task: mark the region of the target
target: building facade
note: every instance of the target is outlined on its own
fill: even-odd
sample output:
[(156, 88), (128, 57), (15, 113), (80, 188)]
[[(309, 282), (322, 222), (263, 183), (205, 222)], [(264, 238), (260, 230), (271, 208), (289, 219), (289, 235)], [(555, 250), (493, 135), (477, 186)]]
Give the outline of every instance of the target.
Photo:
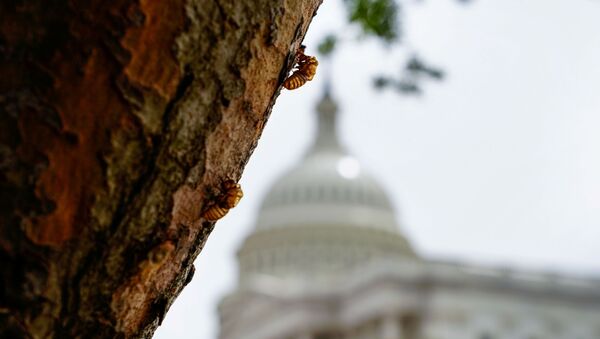
[(456, 339), (600, 339), (600, 280), (571, 277), (542, 272), (533, 272), (438, 261), (420, 257), (413, 249), (398, 227), (392, 206), (382, 186), (362, 168), (358, 160), (348, 154), (340, 144), (336, 134), (336, 106), (327, 92), (318, 106), (318, 132), (315, 142), (297, 166), (281, 177), (273, 186), (263, 202), (254, 232), (247, 238), (238, 253), (240, 271), (238, 288), (223, 299), (219, 307), (220, 321), (220, 338), (225, 339)]

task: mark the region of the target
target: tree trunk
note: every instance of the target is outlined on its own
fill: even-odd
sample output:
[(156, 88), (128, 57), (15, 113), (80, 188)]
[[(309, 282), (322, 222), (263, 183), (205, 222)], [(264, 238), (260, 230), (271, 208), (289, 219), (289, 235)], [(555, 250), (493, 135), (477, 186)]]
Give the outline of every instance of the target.
[(150, 337), (173, 301), (193, 275), (193, 263), (214, 225), (200, 217), (202, 210), (217, 198), (225, 179), (238, 180), (256, 144), (300, 43), (321, 0), (245, 1), (154, 0), (80, 1), (9, 0), (0, 2), (0, 226), (0, 335), (13, 338), (78, 337)]

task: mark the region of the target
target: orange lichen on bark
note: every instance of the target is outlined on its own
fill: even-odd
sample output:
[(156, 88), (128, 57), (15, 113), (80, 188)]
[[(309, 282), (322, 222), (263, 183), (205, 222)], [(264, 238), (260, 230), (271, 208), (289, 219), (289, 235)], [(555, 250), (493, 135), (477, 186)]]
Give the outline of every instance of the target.
[[(130, 15), (143, 16), (143, 25), (129, 29), (122, 40), (122, 44), (131, 54), (131, 59), (124, 71), (129, 80), (146, 88), (151, 88), (165, 98), (169, 98), (174, 95), (181, 77), (182, 73), (174, 56), (174, 40), (184, 27), (185, 16), (182, 1), (163, 1), (141, 0), (139, 8), (133, 7), (129, 9)], [(171, 8), (182, 8), (180, 12)]]
[(25, 230), (29, 238), (36, 243), (47, 245), (58, 245), (72, 237), (87, 220), (89, 207), (93, 203), (94, 193), (103, 180), (98, 156), (104, 146), (112, 128), (117, 128), (118, 116), (126, 111), (124, 104), (112, 89), (110, 66), (104, 53), (97, 50), (93, 50), (83, 69), (82, 75), (77, 72), (69, 61), (68, 56), (57, 55), (54, 62), (55, 66), (54, 74), (55, 107), (61, 119), (62, 129), (58, 135), (53, 136), (31, 133), (27, 136), (28, 142), (33, 144), (48, 158), (48, 168), (40, 174), (36, 187), (36, 194), (41, 198), (53, 201), (55, 208), (50, 214), (31, 219), (25, 224)]
[[(40, 199), (52, 201), (55, 208), (48, 214), (27, 219), (23, 223), (26, 234), (35, 243), (46, 245), (58, 245), (71, 238), (89, 222), (89, 211), (97, 194), (106, 184), (100, 159), (102, 154), (110, 151), (110, 136), (112, 130), (124, 130), (136, 128), (135, 117), (130, 112), (132, 107), (124, 101), (115, 84), (118, 77), (124, 72), (127, 82), (141, 89), (151, 89), (166, 101), (170, 100), (175, 93), (182, 74), (173, 51), (177, 35), (185, 27), (184, 5), (166, 2), (142, 0), (138, 12), (131, 14), (140, 16), (140, 25), (127, 28), (121, 41), (122, 46), (130, 53), (129, 61), (121, 67), (105, 49), (94, 47), (87, 55), (85, 60), (73, 60), (74, 56), (60, 52), (55, 55), (48, 68), (54, 82), (52, 90), (54, 99), (53, 105), (61, 120), (62, 130), (56, 135), (45, 133), (31, 133), (32, 128), (26, 126), (38, 122), (21, 120), (22, 131), (27, 131), (26, 139), (48, 159), (48, 166), (39, 176), (36, 186), (36, 194)], [(90, 28), (72, 26), (73, 34), (84, 41), (95, 34)], [(178, 11), (168, 9), (171, 5), (182, 9)], [(139, 8), (132, 4), (130, 12)]]

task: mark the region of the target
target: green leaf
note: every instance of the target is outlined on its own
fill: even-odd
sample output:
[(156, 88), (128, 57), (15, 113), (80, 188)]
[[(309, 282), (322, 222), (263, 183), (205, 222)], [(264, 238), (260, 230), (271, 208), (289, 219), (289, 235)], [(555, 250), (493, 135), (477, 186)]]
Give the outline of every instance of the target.
[(373, 35), (382, 39), (387, 42), (391, 42), (397, 39), (399, 35), (398, 28), (398, 21), (399, 8), (394, 0), (345, 0), (349, 11), (349, 20), (360, 25), (363, 31), (367, 35)]
[(335, 35), (331, 34), (324, 38), (318, 46), (318, 53), (325, 57), (329, 56), (332, 53), (336, 46), (337, 41), (337, 37)]

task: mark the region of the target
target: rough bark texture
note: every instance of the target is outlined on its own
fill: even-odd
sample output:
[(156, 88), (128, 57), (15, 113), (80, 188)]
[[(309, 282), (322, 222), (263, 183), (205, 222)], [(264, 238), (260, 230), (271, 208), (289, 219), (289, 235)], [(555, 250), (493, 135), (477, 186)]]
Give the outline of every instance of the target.
[(78, 1), (8, 0), (0, 2), (0, 259), (2, 274), (0, 281), (0, 335), (13, 338), (28, 337), (150, 337), (170, 305), (194, 273), (192, 264), (214, 226), (200, 217), (201, 212), (219, 193), (223, 180), (238, 179), (256, 144), (298, 47), (321, 0), (243, 1), (156, 0)]

